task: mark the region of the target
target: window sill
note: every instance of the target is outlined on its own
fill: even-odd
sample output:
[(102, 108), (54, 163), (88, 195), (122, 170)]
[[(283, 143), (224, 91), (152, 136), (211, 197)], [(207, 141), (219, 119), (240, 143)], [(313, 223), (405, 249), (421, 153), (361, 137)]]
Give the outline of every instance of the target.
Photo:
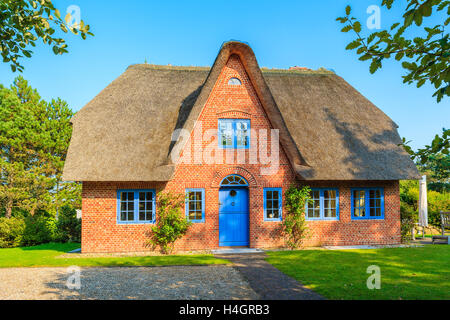
[(264, 218), (264, 222), (281, 222), (282, 220), (282, 218)]
[(306, 221), (338, 221), (341, 219), (337, 218), (305, 218)]
[(155, 221), (124, 221), (117, 221), (116, 223), (119, 225), (140, 225), (151, 224), (155, 224)]
[(194, 224), (201, 223), (205, 223), (205, 220), (186, 220), (192, 223), (196, 223)]

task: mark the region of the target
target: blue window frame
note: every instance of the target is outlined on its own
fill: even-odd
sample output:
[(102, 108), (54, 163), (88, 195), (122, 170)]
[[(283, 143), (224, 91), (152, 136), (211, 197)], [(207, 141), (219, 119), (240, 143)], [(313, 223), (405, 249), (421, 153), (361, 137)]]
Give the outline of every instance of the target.
[(218, 142), (219, 148), (237, 148), (248, 149), (250, 145), (250, 120), (246, 119), (218, 119)]
[(204, 189), (198, 188), (190, 188), (186, 190), (186, 196), (185, 211), (187, 220), (198, 223), (205, 221), (205, 193)]
[(356, 220), (365, 219), (384, 219), (384, 188), (352, 188), (351, 191), (351, 213), (352, 219)]
[(282, 188), (264, 188), (264, 221), (282, 221)]
[(134, 224), (155, 223), (155, 190), (151, 189), (131, 189), (127, 190), (117, 190), (117, 223), (122, 224)]
[(311, 199), (306, 205), (305, 211), (306, 213), (306, 220), (339, 220), (339, 192), (337, 188), (311, 188)]

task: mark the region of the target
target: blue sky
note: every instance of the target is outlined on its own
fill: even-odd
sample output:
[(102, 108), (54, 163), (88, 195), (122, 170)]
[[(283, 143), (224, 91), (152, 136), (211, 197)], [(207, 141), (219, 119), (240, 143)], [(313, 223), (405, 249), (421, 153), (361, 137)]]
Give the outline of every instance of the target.
[[(344, 15), (345, 5), (351, 4), (355, 15), (365, 22), (369, 15), (365, 12), (369, 5), (380, 4), (381, 0), (276, 1), (252, 0), (177, 1), (55, 0), (55, 5), (63, 14), (69, 5), (78, 5), (81, 10), (81, 18), (90, 25), (95, 36), (83, 41), (72, 35), (67, 36), (69, 53), (61, 56), (55, 56), (49, 47), (41, 45), (35, 48), (33, 59), (23, 60), (25, 68), (23, 74), (45, 99), (60, 97), (68, 102), (73, 110), (78, 111), (131, 64), (146, 62), (156, 64), (211, 66), (223, 41), (233, 39), (245, 41), (251, 45), (261, 67), (287, 68), (296, 65), (316, 69), (320, 67), (331, 68), (387, 114), (399, 125), (399, 135), (413, 141), (411, 145), (415, 148), (428, 144), (436, 133), (440, 133), (443, 127), (450, 127), (450, 101), (446, 97), (439, 105), (432, 96), (434, 91), (432, 86), (424, 86), (418, 89), (413, 85), (403, 84), (401, 76), (405, 73), (398, 62), (385, 62), (383, 68), (373, 75), (368, 72), (368, 62), (359, 62), (354, 52), (345, 50), (345, 46), (354, 36), (340, 32), (341, 25), (334, 18)], [(381, 28), (387, 28), (402, 16), (403, 0), (392, 10), (381, 9)], [(16, 75), (11, 72), (9, 65), (2, 63), (0, 67), (0, 83), (9, 86)]]

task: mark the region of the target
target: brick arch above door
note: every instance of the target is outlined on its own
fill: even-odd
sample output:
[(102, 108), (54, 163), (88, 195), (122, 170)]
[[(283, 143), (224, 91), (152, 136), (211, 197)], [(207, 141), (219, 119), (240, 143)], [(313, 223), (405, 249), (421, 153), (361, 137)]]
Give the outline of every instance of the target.
[(220, 182), (227, 176), (233, 174), (239, 175), (246, 179), (248, 183), (249, 188), (254, 188), (258, 187), (258, 184), (255, 177), (247, 170), (241, 167), (229, 167), (215, 172), (211, 183), (211, 187), (214, 188), (219, 188), (220, 186)]

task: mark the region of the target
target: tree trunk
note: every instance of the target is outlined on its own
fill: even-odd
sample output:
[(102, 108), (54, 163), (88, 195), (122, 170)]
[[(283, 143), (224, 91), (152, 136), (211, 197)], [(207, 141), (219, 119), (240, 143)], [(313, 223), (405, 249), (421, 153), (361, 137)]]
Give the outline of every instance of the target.
[(8, 199), (6, 206), (6, 210), (5, 217), (7, 218), (11, 218), (12, 214), (12, 200)]

